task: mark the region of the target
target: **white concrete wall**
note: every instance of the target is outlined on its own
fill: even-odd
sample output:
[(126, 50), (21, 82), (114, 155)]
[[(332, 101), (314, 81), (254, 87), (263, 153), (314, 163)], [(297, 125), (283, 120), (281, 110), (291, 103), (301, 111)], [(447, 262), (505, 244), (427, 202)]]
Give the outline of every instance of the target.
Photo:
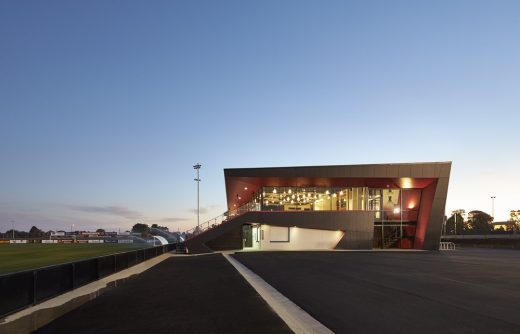
[(270, 237), (271, 233), (270, 232), (271, 226), (267, 225), (261, 225), (261, 237), (263, 234), (263, 239), (260, 240), (260, 250), (301, 250), (324, 249), (333, 249), (344, 235), (344, 231), (336, 231), (312, 229), (294, 227), (290, 227), (290, 242), (271, 242)]

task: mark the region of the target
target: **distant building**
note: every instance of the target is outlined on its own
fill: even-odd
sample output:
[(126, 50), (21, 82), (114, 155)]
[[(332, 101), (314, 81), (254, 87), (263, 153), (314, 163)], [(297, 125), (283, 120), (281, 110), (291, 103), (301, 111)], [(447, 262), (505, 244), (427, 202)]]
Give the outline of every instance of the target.
[(94, 237), (98, 237), (100, 234), (97, 232), (95, 232), (83, 231), (79, 233), (82, 237), (89, 238)]
[(498, 230), (502, 229), (506, 231), (514, 231), (516, 227), (515, 222), (511, 221), (499, 221), (495, 222), (492, 222), (493, 230)]

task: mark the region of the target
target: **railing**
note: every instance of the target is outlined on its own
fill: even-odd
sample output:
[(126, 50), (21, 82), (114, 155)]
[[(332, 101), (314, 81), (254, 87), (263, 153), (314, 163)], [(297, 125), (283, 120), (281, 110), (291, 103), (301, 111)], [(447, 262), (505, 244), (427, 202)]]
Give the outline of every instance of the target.
[(51, 298), (127, 268), (139, 263), (175, 249), (175, 243), (162, 246), (142, 249), (74, 262), (0, 275), (0, 318), (30, 306), (34, 305)]
[(440, 245), (439, 250), (455, 250), (456, 248), (456, 247), (455, 243), (451, 242), (440, 242)]
[(248, 212), (255, 211), (260, 211), (260, 203), (250, 202), (245, 204), (240, 207), (233, 210), (228, 211), (201, 224), (190, 229), (185, 232), (185, 239), (195, 236), (206, 231), (214, 228), (224, 223), (230, 219)]
[(384, 235), (383, 237), (382, 244), (384, 249), (389, 248), (394, 245), (397, 241), (401, 239), (401, 234), (400, 230), (394, 230), (388, 235)]
[[(218, 216), (208, 220), (184, 232), (185, 239), (189, 239), (206, 231), (214, 228), (226, 222), (231, 218), (238, 216), (247, 212), (256, 211), (261, 211), (261, 203), (249, 202), (238, 208), (226, 212)], [(398, 222), (402, 219), (403, 222), (413, 221), (417, 220), (417, 210), (405, 210), (401, 213), (393, 210), (347, 210), (350, 211), (373, 211), (376, 216), (375, 221), (379, 222), (383, 221), (385, 225)], [(286, 212), (285, 210), (279, 210), (281, 212)], [(339, 210), (331, 210), (335, 212)]]

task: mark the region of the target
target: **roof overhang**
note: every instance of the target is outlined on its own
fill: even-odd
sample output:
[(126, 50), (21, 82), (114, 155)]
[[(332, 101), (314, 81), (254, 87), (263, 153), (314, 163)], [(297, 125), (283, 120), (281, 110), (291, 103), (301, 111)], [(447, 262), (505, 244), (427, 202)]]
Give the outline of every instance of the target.
[(227, 201), (228, 208), (238, 207), (250, 201), (254, 193), (260, 191), (263, 186), (274, 186), (315, 187), (319, 186), (328, 187), (362, 187), (381, 188), (394, 187), (406, 189), (419, 188), (424, 188), (440, 177), (449, 177), (452, 162), (434, 162), (429, 163), (378, 164), (364, 165), (318, 166), (292, 167), (224, 169)]

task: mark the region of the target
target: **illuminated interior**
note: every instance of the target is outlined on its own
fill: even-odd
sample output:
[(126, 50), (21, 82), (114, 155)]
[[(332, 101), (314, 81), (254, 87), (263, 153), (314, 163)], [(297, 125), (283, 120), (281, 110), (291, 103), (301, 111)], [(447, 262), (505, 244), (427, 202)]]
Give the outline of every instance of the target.
[(421, 189), (378, 188), (358, 187), (262, 187), (260, 192), (254, 194), (253, 199), (250, 203), (255, 204), (256, 210), (263, 211), (352, 211), (356, 210), (369, 211), (375, 211), (375, 221), (384, 220), (388, 221), (397, 220), (416, 221)]

